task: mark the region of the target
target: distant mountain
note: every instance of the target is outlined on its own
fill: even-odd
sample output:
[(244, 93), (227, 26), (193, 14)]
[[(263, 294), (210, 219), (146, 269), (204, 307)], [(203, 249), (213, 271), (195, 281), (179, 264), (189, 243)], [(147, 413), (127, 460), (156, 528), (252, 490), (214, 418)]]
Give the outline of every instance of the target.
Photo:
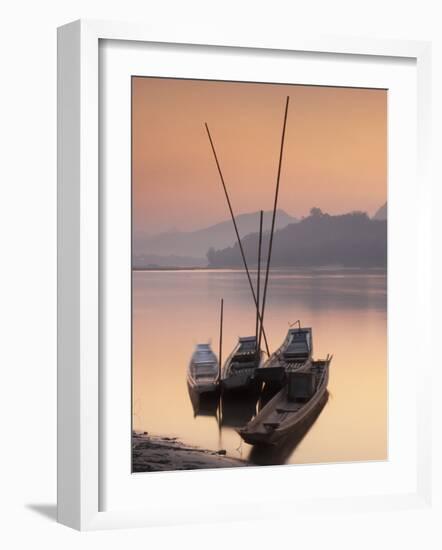
[[(274, 237), (272, 256), (272, 265), (281, 267), (296, 266), (314, 267), (318, 266), (337, 265), (348, 267), (385, 267), (387, 262), (387, 222), (383, 220), (372, 220), (365, 213), (357, 212), (335, 216), (322, 213), (319, 209), (315, 208), (309, 217), (303, 219), (298, 223), (289, 225), (275, 232)], [(242, 267), (242, 262), (238, 244), (221, 250), (210, 250), (208, 254), (209, 267)], [(256, 264), (256, 251), (258, 247), (258, 234), (247, 236), (243, 241), (246, 256), (251, 266)], [(267, 252), (269, 235), (263, 237), (263, 250)]]
[[(152, 236), (138, 234), (134, 234), (134, 257), (153, 254), (161, 256), (176, 256), (196, 258), (205, 262), (207, 253), (210, 248), (221, 249), (235, 244), (236, 238), (232, 222), (229, 218), (228, 220), (196, 231), (186, 232), (173, 231)], [(238, 215), (236, 219), (241, 239), (247, 235), (258, 231), (259, 221), (259, 212)], [(280, 229), (299, 220), (278, 209), (276, 219), (276, 228)], [(270, 229), (272, 212), (265, 212), (263, 225), (265, 231)]]
[(387, 220), (387, 203), (384, 204), (384, 205), (380, 207), (374, 215), (372, 219), (375, 220)]

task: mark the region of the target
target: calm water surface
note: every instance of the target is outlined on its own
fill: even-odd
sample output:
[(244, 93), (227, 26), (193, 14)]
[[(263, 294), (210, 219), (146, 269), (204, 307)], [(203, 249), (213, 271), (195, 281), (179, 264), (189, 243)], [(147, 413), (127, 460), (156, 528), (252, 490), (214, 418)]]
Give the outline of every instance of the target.
[(223, 427), (215, 415), (195, 415), (187, 390), (186, 371), (195, 344), (211, 341), (214, 351), (218, 354), (219, 302), (224, 297), (224, 334), (223, 357), (227, 357), (240, 335), (245, 336), (254, 334), (255, 318), (252, 299), (244, 271), (218, 270), (197, 271), (150, 271), (133, 273), (133, 428), (158, 435), (177, 436), (187, 443), (210, 449), (226, 449), (229, 455), (252, 460), (258, 464), (281, 463), (305, 463), (385, 459), (387, 455), (387, 313), (386, 272), (379, 270), (274, 270), (271, 276), (266, 309), (265, 326), (271, 352), (281, 344), (290, 324), (300, 318), (302, 325), (313, 327), (314, 358), (320, 359), (330, 353), (334, 356), (330, 369), (329, 398), (319, 416), (303, 437), (300, 433), (275, 453), (258, 453), (242, 441), (233, 428), (242, 422), (241, 417), (253, 414), (256, 404), (248, 402), (225, 406)]

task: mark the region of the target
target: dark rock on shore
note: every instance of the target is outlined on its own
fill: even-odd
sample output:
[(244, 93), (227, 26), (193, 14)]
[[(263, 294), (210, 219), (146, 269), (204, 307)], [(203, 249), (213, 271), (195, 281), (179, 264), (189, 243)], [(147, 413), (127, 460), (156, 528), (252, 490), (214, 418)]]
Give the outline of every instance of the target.
[(193, 446), (186, 445), (174, 437), (149, 436), (145, 433), (138, 433), (134, 432), (132, 438), (132, 469), (133, 473), (159, 471), (186, 470), (239, 467), (244, 466), (249, 466), (250, 463), (239, 459), (228, 457), (225, 449), (214, 451), (203, 449)]

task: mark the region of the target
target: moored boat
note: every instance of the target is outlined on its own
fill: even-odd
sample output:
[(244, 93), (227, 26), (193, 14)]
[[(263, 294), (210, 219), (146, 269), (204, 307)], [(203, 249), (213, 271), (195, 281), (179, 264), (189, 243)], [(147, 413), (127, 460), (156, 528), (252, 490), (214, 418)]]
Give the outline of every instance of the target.
[(209, 344), (197, 344), (196, 348), (190, 361), (187, 373), (187, 382), (189, 391), (200, 396), (208, 394), (214, 394), (218, 391), (219, 383), (219, 365), (218, 360), (211, 348)]
[(227, 359), (222, 370), (221, 379), (222, 392), (245, 391), (259, 391), (260, 385), (255, 378), (255, 374), (262, 361), (262, 351), (257, 352), (257, 339), (255, 335), (248, 337), (240, 337), (237, 344), (230, 355)]
[(306, 367), (311, 363), (313, 350), (312, 329), (309, 327), (300, 327), (290, 328), (285, 339), (281, 345), (269, 358), (264, 364), (257, 369), (255, 376), (258, 382), (265, 383), (267, 391), (277, 391), (286, 383), (287, 377), (288, 370), (298, 370)]
[(258, 444), (271, 445), (278, 444), (310, 416), (315, 414), (316, 410), (321, 404), (327, 391), (330, 363), (333, 357), (328, 355), (325, 360), (312, 361), (301, 369), (288, 367), (287, 376), (287, 382), (279, 392), (267, 403), (253, 419), (242, 428), (237, 431), (245, 442), (254, 445)]

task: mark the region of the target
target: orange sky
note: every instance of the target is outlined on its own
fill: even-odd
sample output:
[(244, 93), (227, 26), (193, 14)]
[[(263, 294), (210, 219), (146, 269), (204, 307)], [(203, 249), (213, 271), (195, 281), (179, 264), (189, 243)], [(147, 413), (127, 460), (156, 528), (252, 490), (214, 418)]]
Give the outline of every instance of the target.
[(363, 210), (371, 214), (387, 200), (387, 91), (380, 90), (187, 80), (133, 77), (133, 207), (135, 231), (154, 233), (175, 228), (185, 230), (197, 229), (227, 219), (229, 215), (203, 122), (208, 122), (236, 214), (272, 208), (286, 95), (290, 100), (279, 202), (279, 207), (296, 216), (306, 215), (313, 205), (329, 213)]

